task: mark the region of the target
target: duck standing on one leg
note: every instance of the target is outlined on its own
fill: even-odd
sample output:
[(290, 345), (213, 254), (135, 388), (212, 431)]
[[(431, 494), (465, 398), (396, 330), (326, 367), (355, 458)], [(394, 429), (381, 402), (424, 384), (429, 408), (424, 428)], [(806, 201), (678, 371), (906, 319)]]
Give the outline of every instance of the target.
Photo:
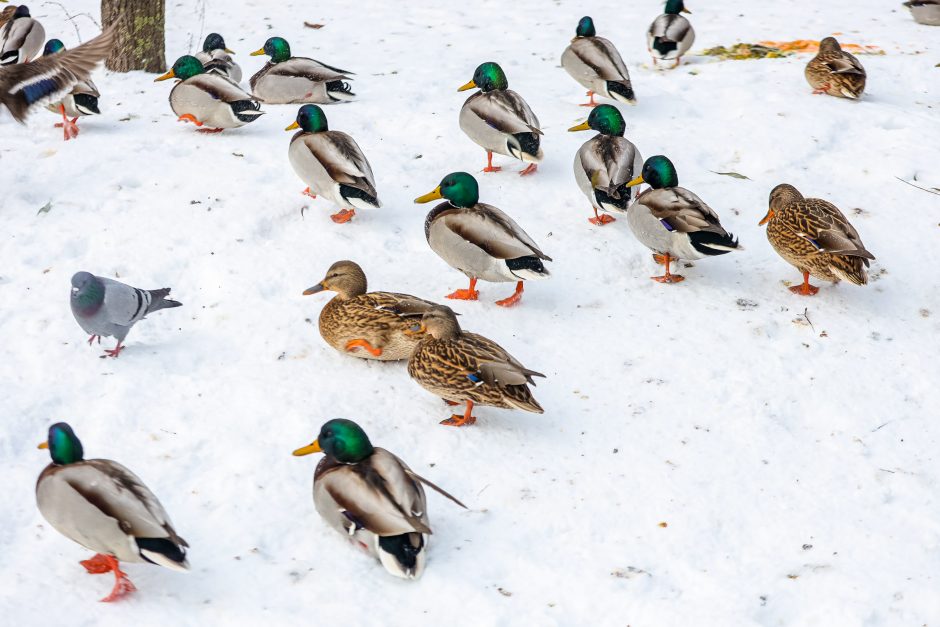
[(597, 106), (593, 95), (598, 94), (624, 103), (634, 105), (636, 101), (628, 70), (620, 54), (610, 40), (597, 36), (592, 17), (586, 16), (579, 21), (576, 31), (576, 36), (562, 54), (561, 61), (562, 67), (580, 84), (588, 89), (589, 102), (580, 106)]
[(661, 60), (675, 60), (674, 68), (681, 64), (681, 57), (690, 49), (694, 42), (695, 34), (690, 22), (679, 13), (691, 13), (684, 5), (683, 0), (667, 0), (664, 13), (656, 18), (649, 28), (647, 35), (648, 49), (655, 65)]
[(856, 285), (866, 285), (869, 278), (865, 269), (875, 257), (865, 248), (858, 233), (845, 216), (836, 206), (822, 199), (806, 198), (792, 185), (782, 184), (775, 187), (770, 194), (768, 212), (759, 224), (767, 224), (767, 237), (776, 252), (803, 274), (803, 284), (789, 288), (791, 292), (805, 296), (815, 295), (819, 288), (809, 283), (809, 276), (837, 283), (841, 278)]
[(574, 162), (574, 174), (579, 187), (591, 203), (595, 217), (588, 219), (590, 223), (600, 227), (616, 220), (607, 214), (600, 215), (598, 211), (626, 212), (633, 193), (628, 185), (642, 169), (643, 160), (636, 146), (624, 137), (625, 123), (621, 113), (616, 107), (604, 104), (596, 107), (591, 113), (587, 121), (571, 128), (569, 132), (595, 130), (599, 134), (584, 143), (576, 154)]
[(665, 275), (650, 278), (661, 283), (676, 283), (684, 280), (683, 276), (670, 273), (670, 262), (682, 259), (696, 260), (719, 255), (742, 249), (735, 238), (722, 227), (717, 213), (695, 194), (684, 188), (678, 186), (678, 176), (672, 162), (664, 156), (657, 155), (645, 160), (641, 175), (627, 183), (630, 187), (644, 183), (649, 184), (651, 188), (640, 194), (628, 210), (628, 224), (638, 240), (653, 251), (655, 262), (665, 265)]
[[(80, 131), (77, 124), (78, 117), (100, 114), (99, 104), (100, 93), (94, 83), (89, 79), (81, 80), (74, 86), (71, 92), (58, 102), (47, 105), (48, 110), (62, 115), (63, 121), (54, 125), (58, 128), (63, 128), (64, 139), (67, 141), (77, 137)], [(43, 56), (59, 54), (65, 51), (65, 45), (58, 39), (50, 39), (44, 47)]]
[(448, 201), (436, 206), (428, 213), (425, 224), (425, 234), (430, 247), (450, 266), (464, 273), (470, 280), (469, 288), (457, 290), (446, 297), (451, 299), (477, 300), (476, 281), (481, 280), (495, 282), (517, 281), (514, 294), (495, 303), (500, 306), (509, 307), (520, 303), (524, 280), (547, 278), (550, 274), (542, 262), (551, 260), (513, 219), (497, 208), (480, 202), (477, 181), (467, 172), (455, 172), (446, 176), (435, 190), (416, 199), (415, 203), (421, 204), (443, 198)]
[(515, 158), (531, 164), (519, 172), (522, 176), (534, 173), (543, 157), (543, 152), (540, 146), (542, 132), (538, 119), (524, 99), (516, 92), (508, 88), (508, 81), (501, 67), (493, 62), (486, 62), (476, 68), (472, 80), (457, 89), (463, 91), (475, 88), (481, 89), (466, 100), (460, 111), (459, 124), (464, 133), (487, 152), (487, 164), (483, 172), (499, 172), (501, 167), (492, 165), (493, 152)]

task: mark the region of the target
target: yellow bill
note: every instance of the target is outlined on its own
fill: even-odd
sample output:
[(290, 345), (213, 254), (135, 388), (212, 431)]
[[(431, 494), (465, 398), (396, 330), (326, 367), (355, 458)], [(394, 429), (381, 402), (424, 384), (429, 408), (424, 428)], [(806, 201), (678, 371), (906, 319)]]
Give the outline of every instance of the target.
[(590, 127), (587, 121), (584, 122), (568, 129), (569, 132), (581, 131), (590, 130)]
[(250, 56), (257, 56), (264, 55), (265, 51), (263, 47), (260, 49), (250, 53)]
[(471, 80), (459, 88), (458, 87), (458, 92), (460, 92), (468, 90), (476, 87), (476, 86), (475, 82), (471, 79)]
[(285, 128), (285, 132), (286, 131), (294, 130), (300, 128), (299, 124), (295, 120), (292, 124)]
[(443, 198), (440, 191), (440, 185), (432, 191), (415, 199), (415, 204), (423, 204), (435, 200)]
[(41, 442), (37, 447), (37, 449), (49, 449), (48, 442), (44, 441), (45, 442)]
[(226, 47), (225, 49), (224, 47), (224, 52), (228, 53), (229, 54), (236, 54), (234, 51)]
[(305, 456), (310, 454), (322, 452), (318, 440), (316, 440), (311, 444), (294, 450), (292, 454), (295, 456)]
[(643, 175), (640, 175), (635, 178), (628, 183), (627, 182), (627, 187), (633, 187), (644, 183), (645, 182), (642, 176)]
[(155, 79), (154, 78), (154, 82), (157, 82), (173, 78), (176, 76), (174, 70), (171, 68), (168, 72)]

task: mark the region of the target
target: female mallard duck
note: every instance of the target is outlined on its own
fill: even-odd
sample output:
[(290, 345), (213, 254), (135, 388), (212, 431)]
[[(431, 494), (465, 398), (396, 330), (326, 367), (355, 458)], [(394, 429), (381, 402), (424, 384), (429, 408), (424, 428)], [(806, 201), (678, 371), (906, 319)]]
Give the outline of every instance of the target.
[(915, 21), (921, 24), (927, 25), (940, 26), (940, 0), (910, 0), (910, 1), (902, 3), (909, 8)]
[(595, 106), (594, 93), (632, 105), (636, 102), (628, 70), (619, 52), (609, 40), (597, 36), (592, 17), (586, 16), (579, 21), (576, 31), (576, 36), (562, 54), (561, 61), (562, 67), (580, 84), (588, 89), (589, 102), (580, 106)]
[(865, 268), (874, 257), (865, 247), (856, 230), (841, 211), (834, 205), (822, 199), (806, 198), (792, 185), (782, 184), (775, 187), (770, 193), (768, 214), (758, 224), (767, 224), (767, 237), (778, 254), (804, 274), (802, 285), (790, 287), (790, 291), (804, 296), (815, 295), (819, 288), (809, 283), (809, 276), (833, 282), (843, 279), (857, 285), (866, 285), (868, 278)]
[(167, 73), (155, 79), (155, 82), (175, 78), (180, 79), (170, 92), (169, 100), (172, 109), (180, 121), (188, 121), (197, 125), (200, 132), (214, 133), (231, 128), (237, 128), (254, 121), (264, 114), (256, 97), (246, 92), (229, 80), (216, 74), (205, 73), (203, 66), (195, 57), (187, 55), (179, 58)]
[(866, 73), (862, 65), (855, 56), (843, 50), (836, 39), (832, 37), (827, 37), (820, 42), (818, 54), (809, 61), (805, 69), (805, 76), (808, 82), (813, 88), (813, 94), (827, 94), (833, 96), (851, 99), (856, 99), (860, 98), (864, 90), (866, 82)]
[(323, 424), (317, 439), (311, 444), (293, 451), (293, 455), (300, 456), (321, 452), (326, 454), (316, 467), (313, 483), (313, 497), (316, 510), (329, 525), (351, 540), (355, 541), (377, 559), (390, 574), (405, 579), (418, 579), (425, 569), (428, 536), (432, 533), (428, 517), (423, 483), (462, 507), (467, 508), (459, 500), (414, 472), (399, 458), (387, 450), (373, 446), (365, 432), (353, 420), (333, 419)]
[[(79, 81), (67, 95), (60, 101), (48, 104), (46, 109), (62, 115), (63, 121), (54, 126), (63, 128), (64, 138), (67, 141), (78, 136), (79, 130), (77, 123), (78, 118), (82, 116), (101, 114), (97, 103), (101, 95), (94, 83), (89, 79)], [(64, 45), (59, 39), (51, 39), (45, 44), (43, 56), (58, 54), (65, 51)]]
[(653, 59), (654, 65), (660, 60), (670, 60), (675, 59), (675, 68), (681, 63), (681, 57), (694, 45), (695, 33), (689, 21), (679, 13), (691, 13), (684, 5), (683, 0), (666, 0), (664, 14), (657, 17), (650, 26), (647, 35), (648, 49)]
[(496, 207), (479, 202), (478, 183), (469, 173), (455, 172), (446, 176), (435, 190), (416, 199), (415, 203), (423, 204), (433, 200), (444, 198), (449, 202), (439, 204), (428, 213), (425, 224), (425, 234), (430, 247), (450, 266), (464, 273), (470, 280), (469, 288), (457, 290), (446, 297), (451, 299), (477, 300), (476, 282), (480, 279), (491, 282), (517, 282), (514, 294), (495, 303), (501, 306), (513, 306), (521, 300), (524, 280), (547, 278), (550, 274), (541, 262), (550, 260), (539, 248), (528, 234), (511, 218)]
[(253, 93), (265, 103), (274, 104), (311, 103), (327, 104), (335, 102), (352, 100), (355, 96), (348, 82), (353, 72), (333, 67), (316, 60), (304, 57), (292, 57), (288, 42), (281, 37), (272, 37), (267, 40), (262, 48), (250, 54), (254, 56), (265, 55), (272, 57), (262, 69), (251, 77), (250, 84)]
[(0, 30), (0, 66), (27, 63), (37, 58), (42, 49), (45, 38), (45, 32), (43, 26), (36, 20), (31, 17), (29, 9), (26, 5), (18, 5), (12, 15), (12, 17)]
[(315, 199), (318, 193), (342, 208), (330, 217), (335, 223), (346, 223), (354, 217), (356, 208), (363, 209), (381, 208), (381, 204), (378, 198), (371, 166), (353, 138), (342, 132), (329, 130), (325, 114), (319, 106), (309, 104), (300, 107), (295, 121), (284, 130), (301, 129), (292, 137), (289, 147), (289, 160), (298, 177), (309, 186), (302, 192)]
[(232, 50), (228, 49), (222, 36), (217, 33), (211, 33), (204, 39), (203, 49), (194, 55), (202, 64), (206, 72), (220, 75), (238, 84), (242, 79), (242, 71), (239, 65), (229, 56), (235, 54)]
[(56, 423), (49, 428), (47, 441), (40, 444), (39, 449), (49, 449), (52, 461), (40, 474), (36, 486), (36, 499), (41, 514), (59, 533), (98, 554), (80, 564), (91, 574), (115, 573), (115, 585), (110, 594), (101, 600), (105, 602), (113, 601), (136, 590), (129, 578), (119, 567), (119, 562), (146, 562), (185, 572), (189, 570), (186, 554), (187, 543), (176, 532), (164, 508), (146, 485), (126, 467), (114, 461), (103, 459), (84, 460), (82, 444), (67, 423)]
[(662, 283), (674, 283), (682, 281), (684, 277), (670, 273), (670, 261), (681, 259), (695, 260), (718, 255), (741, 249), (736, 239), (722, 227), (717, 214), (695, 194), (684, 188), (678, 186), (678, 177), (672, 162), (664, 156), (658, 155), (645, 160), (641, 175), (628, 183), (628, 187), (646, 183), (650, 185), (649, 189), (640, 194), (628, 210), (628, 224), (639, 241), (655, 252), (653, 260), (666, 266), (665, 275), (650, 278)]
[(339, 352), (364, 358), (387, 361), (408, 359), (419, 340), (415, 335), (407, 332), (414, 323), (402, 314), (419, 314), (434, 308), (435, 304), (409, 295), (385, 292), (367, 292), (367, 279), (361, 267), (353, 261), (338, 261), (329, 268), (323, 280), (304, 291), (304, 295), (315, 294), (325, 290), (337, 293), (322, 309), (319, 318), (319, 331), (324, 340)]
[(486, 62), (476, 68), (472, 79), (457, 91), (479, 88), (479, 92), (469, 97), (461, 108), (459, 119), (460, 127), (467, 136), (487, 152), (487, 164), (483, 172), (501, 171), (500, 167), (492, 165), (492, 156), (494, 152), (512, 157), (531, 164), (519, 173), (525, 175), (534, 173), (543, 157), (540, 142), (541, 131), (539, 121), (527, 103), (515, 91), (508, 89), (508, 81), (501, 67), (494, 62)]
[(642, 168), (643, 160), (636, 146), (624, 137), (625, 123), (620, 111), (612, 105), (600, 105), (592, 111), (586, 122), (573, 127), (568, 131), (596, 130), (598, 135), (584, 143), (574, 157), (574, 174), (579, 187), (591, 202), (595, 217), (588, 219), (590, 223), (601, 226), (616, 220), (608, 215), (600, 215), (598, 211), (626, 212), (633, 192), (627, 185)]
[(472, 425), (475, 421), (472, 411), (474, 404), (507, 409), (518, 409), (540, 414), (544, 411), (533, 396), (528, 384), (535, 385), (533, 378), (546, 376), (526, 368), (495, 342), (477, 334), (462, 331), (453, 311), (447, 307), (440, 306), (424, 314), (417, 332), (424, 335), (408, 362), (408, 371), (411, 378), (428, 391), (442, 398), (450, 404), (467, 403), (464, 415), (455, 414), (440, 423), (449, 426)]
[(63, 99), (81, 82), (90, 80), (90, 73), (98, 62), (104, 59), (109, 53), (114, 36), (113, 28), (74, 49), (50, 56), (41, 57), (33, 62), (0, 67), (0, 101), (11, 113), (15, 120), (23, 123), (28, 114), (35, 109)]

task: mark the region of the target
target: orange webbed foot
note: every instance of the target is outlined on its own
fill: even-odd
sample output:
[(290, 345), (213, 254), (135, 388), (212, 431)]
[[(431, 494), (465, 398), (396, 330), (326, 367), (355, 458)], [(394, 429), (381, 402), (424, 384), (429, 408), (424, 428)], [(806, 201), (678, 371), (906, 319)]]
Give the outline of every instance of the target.
[(524, 169), (519, 172), (519, 176), (525, 176), (533, 174), (538, 170), (538, 164), (532, 163)]
[(309, 185), (308, 187), (304, 189), (301, 193), (304, 195), (308, 196), (313, 199), (317, 199), (317, 196), (311, 192)]
[(115, 571), (116, 579), (115, 584), (108, 596), (104, 597), (99, 601), (107, 603), (116, 601), (136, 591), (136, 588), (124, 572), (117, 570)]
[(194, 115), (188, 113), (179, 116), (178, 121), (190, 122), (200, 127), (204, 124), (198, 120)]
[(200, 128), (196, 131), (205, 134), (215, 134), (223, 132), (226, 129), (220, 128)]
[(348, 209), (344, 209), (339, 212), (330, 216), (332, 220), (336, 223), (341, 224), (349, 222), (355, 215), (355, 210)]
[(613, 217), (605, 214), (599, 214), (594, 218), (589, 218), (589, 222), (596, 226), (603, 226), (617, 220)]
[(101, 554), (97, 554), (88, 560), (79, 561), (80, 565), (84, 567), (89, 574), (101, 574), (109, 572), (112, 570), (112, 566), (111, 559), (107, 556)]
[(474, 290), (466, 289), (458, 289), (445, 297), (449, 299), (461, 300), (474, 301), (478, 300), (478, 291)]
[(487, 166), (482, 170), (485, 173), (501, 172), (502, 168), (501, 166)]
[(374, 347), (367, 341), (363, 339), (356, 339), (354, 340), (350, 340), (346, 345), (345, 350), (351, 352), (358, 348), (362, 348), (377, 358), (383, 354), (383, 349)]
[(685, 277), (681, 275), (673, 274), (668, 274), (670, 275), (656, 276), (650, 278), (660, 283), (671, 284), (678, 283), (684, 281)]
[(803, 296), (812, 296), (817, 294), (819, 290), (819, 287), (808, 284), (803, 284), (787, 288), (793, 293)]
[(464, 415), (454, 414), (451, 417), (440, 422), (441, 425), (448, 426), (453, 426), (458, 427), (474, 425), (477, 419), (473, 416), (465, 417)]

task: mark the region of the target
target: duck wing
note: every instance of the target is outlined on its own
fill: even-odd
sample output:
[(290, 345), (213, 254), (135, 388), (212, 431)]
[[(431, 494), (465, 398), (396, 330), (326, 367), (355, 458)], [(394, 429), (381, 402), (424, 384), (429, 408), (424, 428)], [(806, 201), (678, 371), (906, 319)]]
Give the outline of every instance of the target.
[(551, 258), (544, 254), (532, 239), (513, 219), (497, 208), (483, 203), (478, 203), (471, 208), (455, 208), (443, 211), (435, 219), (455, 234), (480, 248), (493, 258), (500, 259), (516, 259), (521, 257), (534, 256), (550, 262)]

